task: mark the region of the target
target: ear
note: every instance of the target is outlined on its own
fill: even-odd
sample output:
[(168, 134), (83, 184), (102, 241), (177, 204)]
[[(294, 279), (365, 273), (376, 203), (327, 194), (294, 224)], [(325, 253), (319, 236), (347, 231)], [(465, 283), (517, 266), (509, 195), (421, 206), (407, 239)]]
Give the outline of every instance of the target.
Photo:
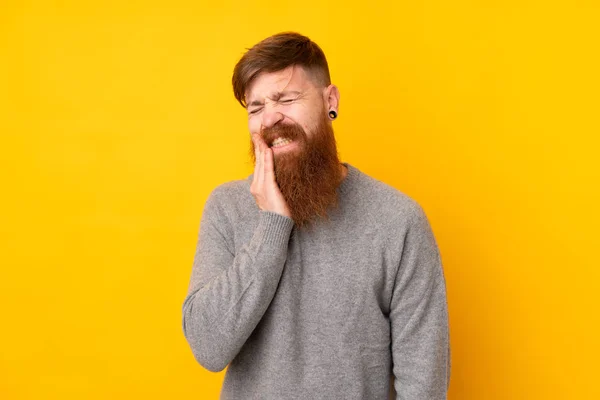
[(332, 84), (325, 89), (323, 93), (324, 97), (324, 104), (326, 108), (326, 113), (332, 110), (339, 114), (339, 105), (340, 95), (338, 87)]

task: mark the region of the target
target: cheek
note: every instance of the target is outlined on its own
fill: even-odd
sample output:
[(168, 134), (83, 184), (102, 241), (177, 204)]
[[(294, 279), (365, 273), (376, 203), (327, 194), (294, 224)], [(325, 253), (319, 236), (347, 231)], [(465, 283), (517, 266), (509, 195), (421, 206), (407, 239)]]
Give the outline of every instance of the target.
[(286, 117), (302, 127), (306, 132), (310, 131), (315, 123), (313, 115), (312, 117), (309, 109), (301, 107), (303, 108), (298, 107), (298, 108), (291, 110), (287, 110), (289, 111), (285, 113)]

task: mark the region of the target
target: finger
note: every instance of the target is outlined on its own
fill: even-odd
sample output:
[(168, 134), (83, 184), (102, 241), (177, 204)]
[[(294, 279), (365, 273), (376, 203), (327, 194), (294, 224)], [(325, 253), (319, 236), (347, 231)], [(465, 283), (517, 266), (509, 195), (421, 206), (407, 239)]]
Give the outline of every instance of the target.
[(265, 141), (260, 134), (256, 134), (256, 138), (255, 139), (258, 145), (259, 150), (258, 153), (259, 158), (261, 161), (261, 173), (259, 178), (262, 182), (264, 178), (264, 166), (266, 151), (269, 148)]
[(260, 149), (260, 144), (258, 141), (258, 134), (254, 133), (251, 133), (251, 139), (254, 146), (254, 149), (255, 161), (258, 161), (259, 157)]
[(253, 181), (252, 183), (255, 187), (258, 181), (258, 176), (259, 158), (258, 147), (256, 143), (254, 135), (252, 134), (251, 138), (254, 146), (254, 151), (255, 161), (254, 166)]
[(266, 177), (267, 168), (266, 164), (267, 162), (268, 148), (261, 153), (262, 155), (262, 165), (261, 184), (263, 184), (263, 185), (267, 182)]
[(264, 167), (265, 173), (264, 171), (265, 181), (268, 182), (275, 182), (274, 169), (273, 152), (271, 148), (267, 148), (265, 151), (265, 162)]
[(260, 134), (257, 134), (255, 139), (258, 143), (259, 151), (263, 152), (268, 146), (265, 141)]
[(263, 170), (262, 167), (264, 162), (264, 158), (261, 143), (261, 139), (259, 134), (255, 133), (251, 136), (252, 141), (254, 145), (255, 159), (254, 177), (253, 181), (258, 183), (260, 179), (261, 183), (262, 181)]
[(254, 150), (254, 157), (255, 167), (260, 157), (260, 144), (258, 141), (258, 134), (254, 133), (251, 133), (250, 136)]
[(259, 188), (262, 188), (262, 186), (264, 182), (264, 152), (260, 146), (260, 141), (257, 140), (257, 143), (259, 146), (258, 156), (257, 156), (255, 172), (256, 178), (257, 183)]

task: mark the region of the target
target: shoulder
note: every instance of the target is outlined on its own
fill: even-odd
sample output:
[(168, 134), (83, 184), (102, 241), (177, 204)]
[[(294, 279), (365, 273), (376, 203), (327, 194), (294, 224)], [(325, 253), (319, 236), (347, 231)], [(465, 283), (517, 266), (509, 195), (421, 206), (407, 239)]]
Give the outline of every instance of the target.
[(427, 219), (424, 209), (418, 201), (403, 191), (360, 171), (360, 185), (358, 185), (359, 196), (366, 202), (366, 206), (376, 215), (379, 215), (380, 220), (390, 223), (396, 224), (409, 225), (417, 223), (422, 223), (423, 219)]
[(368, 219), (370, 224), (375, 224), (379, 229), (380, 234), (384, 235), (392, 248), (402, 250), (405, 245), (414, 248), (418, 247), (425, 251), (440, 255), (430, 221), (423, 206), (414, 198), (402, 191), (388, 184), (362, 173), (362, 183), (359, 187), (362, 192), (360, 197), (368, 200), (368, 207), (363, 207), (371, 215)]
[(209, 198), (217, 199), (222, 200), (230, 199), (231, 200), (244, 195), (249, 189), (248, 177), (244, 179), (241, 179), (229, 181), (221, 184), (215, 187), (210, 193)]
[(249, 189), (250, 182), (249, 178), (227, 181), (215, 187), (210, 193), (205, 203), (204, 210), (204, 214), (217, 214), (221, 216), (230, 218), (234, 216), (238, 213), (248, 209), (252, 204), (252, 198)]

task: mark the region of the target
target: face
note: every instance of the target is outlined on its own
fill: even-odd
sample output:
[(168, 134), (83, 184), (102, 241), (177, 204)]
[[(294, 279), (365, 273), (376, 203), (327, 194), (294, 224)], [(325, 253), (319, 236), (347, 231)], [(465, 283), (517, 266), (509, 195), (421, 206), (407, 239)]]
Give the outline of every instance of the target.
[[(302, 67), (293, 66), (277, 72), (260, 74), (250, 85), (246, 94), (249, 130), (251, 134), (258, 134), (273, 149), (275, 176), (277, 183), (297, 225), (303, 226), (316, 216), (326, 217), (329, 207), (337, 203), (337, 188), (343, 178), (344, 171), (339, 161), (331, 122), (327, 116), (329, 110), (337, 110), (339, 99), (339, 93), (336, 86), (318, 87)], [(254, 146), (251, 140), (250, 155), (254, 161)]]
[[(322, 115), (327, 113), (331, 108), (337, 111), (339, 96), (337, 89), (333, 84), (328, 87), (319, 87), (304, 69), (298, 66), (291, 66), (283, 70), (271, 73), (264, 73), (255, 78), (246, 92), (246, 98), (249, 130), (251, 134), (260, 134), (273, 128), (277, 125), (284, 126), (296, 125), (306, 133), (307, 137), (312, 135), (322, 120)], [(279, 155), (291, 151), (299, 151), (299, 143), (292, 142), (286, 145), (276, 143), (272, 148), (276, 159)], [(263, 137), (270, 147), (275, 137)]]

